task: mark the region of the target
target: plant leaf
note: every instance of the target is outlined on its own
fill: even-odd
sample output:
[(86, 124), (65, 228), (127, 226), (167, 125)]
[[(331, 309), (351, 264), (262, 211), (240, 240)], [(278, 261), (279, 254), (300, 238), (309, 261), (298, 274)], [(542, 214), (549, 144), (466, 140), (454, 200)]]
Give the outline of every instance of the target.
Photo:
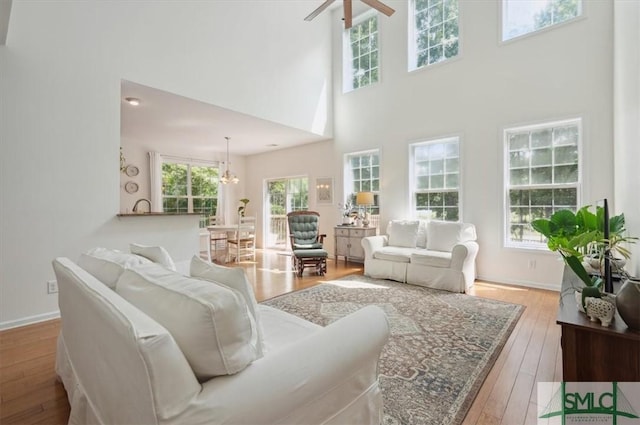
[(573, 271), (585, 284), (585, 285), (589, 287), (594, 286), (594, 283), (589, 275), (584, 268), (581, 262), (577, 257), (573, 256), (563, 256), (565, 261)]

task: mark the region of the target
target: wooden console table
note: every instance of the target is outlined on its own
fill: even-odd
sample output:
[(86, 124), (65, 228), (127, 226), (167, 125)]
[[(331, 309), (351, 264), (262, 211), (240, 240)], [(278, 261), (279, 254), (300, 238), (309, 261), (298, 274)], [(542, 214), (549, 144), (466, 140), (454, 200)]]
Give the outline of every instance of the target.
[[(562, 355), (563, 380), (569, 382), (609, 382), (614, 381), (625, 382), (629, 381), (636, 382), (640, 381), (640, 332), (629, 329), (616, 311), (615, 319), (609, 327), (602, 327), (599, 322), (591, 322), (588, 317), (577, 309), (572, 287), (582, 287), (583, 285), (571, 270), (565, 270), (562, 285), (561, 299), (556, 323), (561, 325), (562, 331), (561, 341)], [(614, 286), (616, 291), (620, 283)]]

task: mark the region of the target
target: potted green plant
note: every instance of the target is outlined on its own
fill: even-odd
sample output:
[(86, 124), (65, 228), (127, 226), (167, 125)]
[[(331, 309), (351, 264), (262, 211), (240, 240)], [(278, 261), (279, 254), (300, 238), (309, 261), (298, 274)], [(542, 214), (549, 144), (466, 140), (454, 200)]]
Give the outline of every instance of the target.
[(625, 236), (624, 213), (609, 219), (609, 239), (604, 239), (603, 212), (602, 207), (596, 207), (596, 213), (590, 212), (590, 206), (584, 206), (576, 212), (566, 209), (557, 211), (548, 219), (537, 219), (532, 222), (533, 229), (545, 236), (550, 250), (559, 252), (566, 264), (586, 286), (582, 290), (582, 305), (584, 309), (586, 297), (601, 297), (602, 281), (601, 275), (589, 274), (582, 263), (585, 256), (595, 256), (603, 260), (605, 255), (612, 256), (619, 255), (627, 259), (630, 257), (630, 251), (622, 243), (634, 243), (637, 238)]
[(245, 198), (241, 199), (239, 201), (242, 205), (241, 204), (238, 208), (238, 215), (242, 217), (246, 216), (245, 215), (246, 209), (247, 204), (250, 202), (249, 199)]

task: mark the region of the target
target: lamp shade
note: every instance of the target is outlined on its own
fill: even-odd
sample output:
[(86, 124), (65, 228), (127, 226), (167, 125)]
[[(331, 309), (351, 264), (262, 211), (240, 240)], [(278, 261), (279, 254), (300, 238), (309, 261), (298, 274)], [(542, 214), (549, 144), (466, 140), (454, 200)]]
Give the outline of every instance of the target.
[(359, 205), (366, 205), (364, 206), (373, 205), (374, 203), (374, 194), (371, 192), (358, 192), (356, 196), (356, 204)]

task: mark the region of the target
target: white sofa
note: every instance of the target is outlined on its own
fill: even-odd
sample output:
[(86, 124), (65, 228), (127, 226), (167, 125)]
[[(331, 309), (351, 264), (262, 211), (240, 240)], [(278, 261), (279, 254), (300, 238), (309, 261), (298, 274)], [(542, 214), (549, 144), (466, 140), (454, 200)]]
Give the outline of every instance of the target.
[(364, 274), (371, 277), (388, 279), (437, 289), (463, 293), (473, 285), (476, 276), (475, 261), (479, 247), (476, 241), (475, 225), (469, 223), (428, 220), (391, 220), (387, 227), (387, 234), (363, 238), (362, 243), (365, 253)]
[[(366, 307), (323, 328), (279, 310), (257, 304), (243, 269), (215, 266), (209, 271), (195, 256), (191, 263), (191, 275), (198, 267), (201, 278), (187, 277), (157, 264), (130, 257), (125, 261), (93, 254), (74, 262), (67, 258), (55, 258), (53, 265), (59, 286), (59, 303), (62, 321), (57, 350), (56, 371), (66, 390), (71, 408), (69, 424), (380, 424), (382, 415), (382, 398), (378, 382), (377, 364), (381, 350), (388, 338), (389, 330), (385, 314), (376, 306)], [(220, 280), (212, 284), (211, 276)], [(119, 252), (115, 256), (132, 255)]]

